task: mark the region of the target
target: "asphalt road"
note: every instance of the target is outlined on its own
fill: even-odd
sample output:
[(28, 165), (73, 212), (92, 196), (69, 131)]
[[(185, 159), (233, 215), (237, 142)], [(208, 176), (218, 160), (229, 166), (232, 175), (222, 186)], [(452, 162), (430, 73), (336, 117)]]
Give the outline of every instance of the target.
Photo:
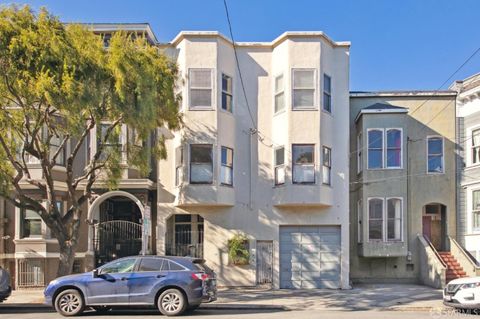
[[(291, 311), (257, 310), (225, 310), (212, 309), (208, 310), (197, 310), (191, 314), (185, 315), (179, 318), (193, 318), (198, 319), (207, 318), (224, 319), (231, 318), (240, 319), (244, 318), (267, 319), (280, 318), (297, 319), (315, 319), (319, 318), (350, 319), (416, 319), (427, 318), (431, 319), (452, 318), (480, 318), (480, 316), (459, 313), (454, 311), (425, 311), (421, 312), (401, 311)], [(41, 319), (64, 318), (48, 309), (0, 309), (0, 319)], [(162, 316), (156, 310), (116, 310), (104, 315), (97, 315), (94, 311), (85, 312), (80, 318), (96, 319), (115, 318), (124, 318), (135, 319), (154, 318)]]

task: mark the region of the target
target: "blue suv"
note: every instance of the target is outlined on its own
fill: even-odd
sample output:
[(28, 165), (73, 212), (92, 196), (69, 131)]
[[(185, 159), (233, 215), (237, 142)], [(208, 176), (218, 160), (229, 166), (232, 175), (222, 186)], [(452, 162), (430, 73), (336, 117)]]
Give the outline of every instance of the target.
[(210, 268), (206, 266), (204, 260), (187, 257), (139, 256), (133, 256), (116, 260), (106, 264), (90, 272), (61, 277), (50, 282), (44, 292), (45, 298), (45, 303), (53, 306), (57, 312), (64, 316), (73, 316), (81, 314), (87, 306), (99, 312), (105, 312), (115, 306), (156, 306), (162, 314), (169, 316), (179, 315), (186, 311), (195, 309), (203, 302), (215, 301), (217, 292), (215, 274)]

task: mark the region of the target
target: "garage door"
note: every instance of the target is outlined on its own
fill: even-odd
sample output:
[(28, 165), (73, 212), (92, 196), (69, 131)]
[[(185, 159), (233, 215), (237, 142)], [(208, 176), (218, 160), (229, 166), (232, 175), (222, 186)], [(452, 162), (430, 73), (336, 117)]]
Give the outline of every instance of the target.
[(336, 226), (280, 226), (280, 288), (300, 289), (319, 288), (340, 288), (340, 254), (341, 250), (340, 227)]

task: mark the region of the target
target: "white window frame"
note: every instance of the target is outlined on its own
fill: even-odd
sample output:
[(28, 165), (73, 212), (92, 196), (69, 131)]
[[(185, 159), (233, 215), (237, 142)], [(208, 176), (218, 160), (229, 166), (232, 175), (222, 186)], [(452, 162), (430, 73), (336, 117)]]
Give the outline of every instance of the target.
[[(291, 144), (291, 164), (292, 162), (291, 170), (292, 184), (297, 185), (313, 185), (317, 184), (317, 171), (316, 173), (317, 165), (316, 163), (317, 159), (316, 148), (316, 144), (312, 143), (293, 143), (295, 144)], [(294, 158), (293, 159), (294, 153), (294, 146), (311, 146), (313, 150), (313, 162), (310, 164), (296, 164)], [(295, 178), (294, 170), (296, 165), (303, 166), (307, 166), (312, 165), (313, 167), (313, 179), (315, 179), (311, 182), (295, 182)]]
[[(224, 167), (230, 168), (231, 176), (231, 183), (226, 183), (220, 178), (219, 177), (220, 183), (220, 185), (225, 186), (233, 187), (234, 185), (234, 157), (235, 153), (233, 148), (226, 146), (221, 146), (220, 149), (220, 159), (219, 157), (220, 163), (220, 171)], [(222, 160), (222, 153), (223, 149), (226, 149), (228, 156), (228, 151), (231, 151), (232, 158), (232, 162), (231, 166), (228, 165), (223, 163)]]
[[(367, 241), (370, 242), (384, 242), (385, 236), (385, 198), (381, 197), (368, 197), (367, 200), (367, 215), (366, 213), (367, 219)], [(370, 239), (370, 201), (376, 199), (381, 200), (382, 202), (382, 239)]]
[[(220, 108), (221, 110), (230, 114), (234, 114), (234, 86), (233, 77), (229, 74), (225, 72), (221, 72), (221, 91)], [(224, 109), (223, 106), (223, 94), (229, 95), (231, 98), (231, 110)], [(231, 92), (225, 91), (223, 88), (223, 77), (225, 76), (231, 79)], [(212, 104), (214, 103), (212, 99)], [(213, 87), (212, 90), (213, 92)]]
[[(120, 128), (119, 142), (121, 150), (121, 164), (126, 164), (127, 162), (126, 146), (127, 142), (127, 128), (126, 124), (122, 124)], [(91, 132), (92, 137), (90, 146), (92, 150), (94, 150), (92, 153), (91, 151), (90, 158), (88, 159), (87, 166), (93, 158), (95, 154), (97, 151), (98, 144), (97, 137), (97, 133), (99, 128), (96, 124), (93, 130), (92, 128), (92, 134)], [(103, 124), (112, 124), (112, 122), (108, 121), (100, 121), (100, 125)]]
[[(311, 110), (318, 110), (318, 91), (317, 86), (318, 88), (317, 69), (315, 68), (292, 68), (291, 71), (291, 109), (292, 111)], [(313, 97), (313, 104), (315, 105), (309, 106), (295, 107), (294, 102), (294, 90), (296, 89), (300, 89), (298, 90), (305, 89), (314, 90)], [(297, 71), (313, 71), (313, 86), (308, 88), (307, 87), (297, 88), (294, 87), (295, 73)]]
[(463, 146), (465, 147), (466, 151), (466, 158), (467, 158), (466, 162), (466, 166), (469, 167), (475, 167), (480, 166), (480, 162), (474, 164), (472, 160), (473, 151), (472, 153), (472, 151), (473, 147), (471, 143), (473, 142), (473, 132), (477, 130), (480, 130), (480, 125), (477, 125), (466, 128), (466, 131), (467, 135)]
[[(373, 242), (396, 243), (400, 243), (404, 242), (404, 222), (405, 224), (404, 215), (404, 198), (397, 196), (393, 196), (389, 197), (367, 197), (367, 236), (368, 242)], [(399, 199), (401, 207), (400, 214), (400, 240), (396, 239), (388, 240), (388, 199)], [(370, 216), (369, 211), (370, 207), (369, 204), (370, 200), (374, 200), (375, 199), (382, 200), (382, 240), (376, 239), (370, 239), (369, 233), (370, 227)]]
[[(426, 139), (426, 173), (429, 175), (436, 175), (445, 174), (445, 140), (443, 136), (437, 135), (428, 135)], [(429, 172), (429, 148), (428, 144), (429, 140), (435, 138), (440, 138), (442, 141), (442, 171), (440, 172)]]
[[(384, 241), (387, 242), (403, 242), (404, 240), (404, 233), (403, 229), (404, 221), (404, 204), (403, 197), (399, 197), (396, 196), (392, 197), (386, 197), (385, 201), (384, 202), (385, 208), (384, 206), (385, 232), (385, 236)], [(388, 239), (388, 201), (391, 199), (396, 199), (400, 200), (400, 206), (401, 204), (400, 211), (400, 239)]]
[[(274, 76), (273, 91), (273, 110), (274, 115), (279, 114), (285, 112), (287, 105), (286, 101), (285, 86), (285, 74), (283, 73), (277, 74), (279, 75)], [(283, 94), (283, 109), (277, 111), (276, 108), (276, 99), (278, 95)], [(281, 89), (277, 90), (278, 88), (276, 87), (277, 79), (279, 78), (281, 77), (283, 78), (282, 83), (283, 84)]]
[[(367, 141), (366, 145), (367, 155), (366, 159), (367, 161), (367, 169), (370, 170), (380, 170), (384, 169), (385, 165), (385, 129), (381, 128), (368, 128), (367, 131)], [(378, 131), (382, 132), (382, 157), (381, 155), (382, 162), (381, 167), (377, 168), (370, 168), (369, 163), (369, 159), (370, 141), (369, 132), (371, 132), (372, 131)]]
[(357, 136), (357, 174), (361, 173), (363, 170), (364, 153), (363, 146), (363, 134), (361, 131)]
[[(213, 185), (215, 182), (215, 150), (216, 148), (214, 144), (204, 143), (190, 143), (188, 149), (188, 154), (189, 154), (188, 158), (189, 162), (188, 161), (189, 173), (189, 184), (192, 185)], [(211, 182), (192, 182), (191, 173), (192, 175), (192, 155), (191, 157), (192, 150), (192, 146), (201, 146), (199, 147), (206, 146), (210, 146), (212, 159), (211, 163), (212, 171), (212, 178)]]
[[(385, 155), (384, 164), (385, 169), (403, 169), (403, 151), (404, 147), (403, 142), (403, 128), (396, 128), (392, 127), (390, 128), (386, 128), (384, 132), (384, 146), (385, 150), (384, 151)], [(400, 132), (400, 139), (401, 143), (400, 146), (400, 166), (388, 166), (388, 139), (387, 141), (388, 136), (388, 132), (392, 130), (399, 130)]]
[[(332, 186), (332, 148), (328, 146), (324, 145), (322, 145), (321, 153), (322, 159), (321, 157), (322, 165), (322, 184), (328, 186)], [(325, 161), (324, 156), (325, 155), (324, 150), (327, 149), (329, 153), (329, 161), (328, 165), (325, 165)], [(328, 184), (325, 180), (325, 175), (324, 177), (325, 169), (326, 168), (328, 172)]]
[[(274, 153), (273, 159), (274, 159), (273, 165), (274, 169), (274, 185), (277, 186), (283, 185), (285, 184), (286, 174), (286, 163), (285, 146), (278, 146), (273, 149)], [(279, 149), (283, 149), (283, 164), (281, 164), (277, 165), (277, 157), (276, 155), (278, 150), (281, 150)], [(283, 181), (282, 183), (278, 183), (277, 174), (277, 170), (283, 168)]]
[(480, 185), (477, 184), (477, 185), (470, 187), (467, 188), (467, 194), (466, 199), (467, 203), (466, 208), (467, 206), (467, 233), (470, 234), (480, 234), (480, 229), (474, 229), (473, 226), (473, 192), (476, 191), (480, 191)]
[[(189, 68), (188, 71), (188, 94), (187, 109), (192, 111), (203, 110), (214, 110), (215, 108), (216, 103), (215, 94), (215, 73), (213, 68)], [(209, 90), (205, 88), (200, 88), (192, 87), (191, 84), (191, 75), (192, 71), (208, 71), (206, 70), (210, 71), (211, 80), (211, 84), (210, 88), (211, 92), (211, 105), (209, 106), (198, 106), (192, 107), (191, 104), (191, 90), (194, 89), (198, 89)]]
[[(323, 73), (322, 84), (322, 110), (327, 113), (330, 114), (332, 114), (333, 109), (332, 98), (332, 86), (333, 88), (332, 82), (332, 78), (329, 74), (325, 73)], [(325, 109), (325, 104), (324, 97), (325, 99), (325, 94), (328, 95), (330, 103), (330, 110)], [(325, 78), (328, 77), (330, 81), (330, 91), (327, 92), (325, 89)]]
[[(174, 163), (175, 167), (175, 187), (178, 187), (182, 185), (183, 179), (184, 157), (184, 145), (180, 145), (175, 148), (175, 159)], [(176, 158), (180, 155), (180, 159)]]

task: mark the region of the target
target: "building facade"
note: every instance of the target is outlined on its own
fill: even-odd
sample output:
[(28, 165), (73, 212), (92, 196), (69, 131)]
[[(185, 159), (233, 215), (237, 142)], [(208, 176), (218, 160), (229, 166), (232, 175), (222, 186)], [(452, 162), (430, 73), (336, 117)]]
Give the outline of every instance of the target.
[[(183, 97), (182, 109), (185, 125), (181, 131), (173, 132), (167, 142), (169, 159), (159, 162), (157, 222), (157, 253), (199, 255), (217, 272), (220, 286), (254, 286), (258, 284), (269, 284), (277, 288), (349, 288), (348, 163), (349, 43), (334, 42), (321, 32), (288, 32), (268, 43), (237, 43), (235, 48), (230, 40), (215, 32), (182, 32), (170, 43), (160, 46), (178, 62), (182, 77), (179, 92)], [(244, 265), (236, 265), (229, 256), (229, 242), (237, 233), (247, 238), (244, 246), (249, 252), (249, 261)], [(236, 57), (241, 70), (239, 74)]]
[(458, 92), (457, 103), (458, 133), (458, 177), (458, 239), (461, 244), (470, 254), (476, 261), (480, 261), (480, 152), (480, 74), (476, 74), (464, 80), (455, 82), (451, 88)]
[[(456, 238), (456, 142), (455, 112), (456, 108), (456, 91), (433, 92), (414, 91), (410, 92), (352, 92), (350, 98), (350, 209), (351, 231), (350, 250), (351, 278), (353, 282), (399, 282), (414, 283), (421, 282), (441, 287), (442, 274), (427, 274), (429, 269), (442, 266), (438, 256), (427, 258), (430, 252), (450, 252), (450, 238)], [(428, 282), (433, 278), (435, 282)]]

